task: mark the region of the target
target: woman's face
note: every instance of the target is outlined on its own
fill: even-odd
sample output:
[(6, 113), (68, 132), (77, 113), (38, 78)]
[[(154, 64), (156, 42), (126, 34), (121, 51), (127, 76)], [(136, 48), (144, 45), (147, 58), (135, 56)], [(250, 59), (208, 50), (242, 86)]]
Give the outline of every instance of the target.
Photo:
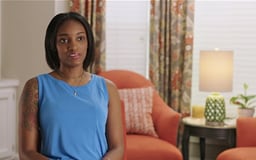
[(79, 22), (75, 20), (68, 20), (62, 24), (59, 28), (57, 32), (56, 41), (56, 45), (60, 62), (60, 67), (76, 67), (78, 66), (83, 67), (83, 62), (86, 56), (87, 49), (88, 45), (87, 36), (84, 28), (82, 24)]

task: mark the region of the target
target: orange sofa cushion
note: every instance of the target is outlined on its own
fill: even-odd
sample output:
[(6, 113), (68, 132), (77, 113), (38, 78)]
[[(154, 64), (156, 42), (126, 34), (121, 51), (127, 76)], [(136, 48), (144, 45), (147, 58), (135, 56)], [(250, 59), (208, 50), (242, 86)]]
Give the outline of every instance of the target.
[(256, 158), (256, 147), (237, 147), (239, 148), (234, 148), (223, 151), (221, 154), (219, 154), (217, 159), (220, 160), (255, 160)]
[(125, 114), (126, 125), (126, 129), (127, 133), (131, 133), (148, 135), (156, 137), (158, 137), (158, 136), (154, 128), (154, 126), (152, 118), (153, 96), (153, 88), (151, 87), (142, 87), (144, 88), (139, 88), (119, 89), (119, 91), (120, 99), (124, 102)]
[(176, 146), (169, 143), (168, 142), (155, 137), (150, 136), (136, 135), (135, 134), (131, 135), (128, 134), (126, 137), (127, 147), (127, 159), (132, 159), (147, 160), (151, 159), (158, 160), (182, 160), (182, 156), (180, 151), (179, 150)]
[(256, 133), (256, 118), (254, 117), (241, 117), (237, 119), (237, 124), (236, 122), (237, 127), (236, 134), (237, 132), (236, 144), (236, 148), (234, 148), (228, 149), (222, 152), (218, 155), (217, 160), (256, 160), (256, 141), (254, 137), (255, 137)]
[[(255, 139), (256, 131), (256, 118), (240, 117), (241, 118), (237, 119), (237, 142), (236, 147), (256, 147), (256, 137)], [(255, 159), (256, 160), (256, 156)]]

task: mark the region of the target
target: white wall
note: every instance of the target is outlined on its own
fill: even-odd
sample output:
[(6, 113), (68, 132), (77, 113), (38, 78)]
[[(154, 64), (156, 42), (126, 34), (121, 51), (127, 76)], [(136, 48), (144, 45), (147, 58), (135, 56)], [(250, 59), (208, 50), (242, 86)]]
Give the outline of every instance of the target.
[(0, 78), (1, 80), (1, 76), (2, 66), (1, 68), (2, 64), (1, 62), (2, 62), (1, 56), (2, 54), (2, 1), (0, 1)]
[(54, 14), (54, 2), (50, 1), (34, 1), (19, 0), (15, 1), (3, 1), (2, 4), (2, 42), (2, 78), (12, 78), (19, 79), (21, 83), (19, 90), (22, 88), (25, 81), (41, 72), (45, 72), (48, 69), (45, 61), (44, 52), (44, 35), (48, 21)]
[(1, 50), (2, 62), (1, 66), (2, 74), (2, 78), (14, 78), (20, 80), (20, 85), (18, 89), (18, 97), (19, 97), (21, 90), (28, 79), (41, 73), (48, 72), (49, 69), (45, 60), (44, 43), (44, 39), (46, 28), (51, 18), (58, 12), (67, 11), (68, 2), (64, 0), (48, 1), (38, 1), (16, 0), (10, 1), (2, 1), (2, 23), (1, 27), (2, 31), (2, 45)]

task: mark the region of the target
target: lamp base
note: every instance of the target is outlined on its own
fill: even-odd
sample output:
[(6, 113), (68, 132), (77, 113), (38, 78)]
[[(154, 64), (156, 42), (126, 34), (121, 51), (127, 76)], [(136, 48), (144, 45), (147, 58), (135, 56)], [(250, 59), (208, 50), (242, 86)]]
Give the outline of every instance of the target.
[(225, 104), (224, 97), (218, 93), (212, 93), (211, 95), (207, 96), (205, 107), (205, 111), (204, 114), (206, 121), (206, 125), (217, 126), (223, 125), (224, 124), (225, 114), (226, 116), (225, 109)]

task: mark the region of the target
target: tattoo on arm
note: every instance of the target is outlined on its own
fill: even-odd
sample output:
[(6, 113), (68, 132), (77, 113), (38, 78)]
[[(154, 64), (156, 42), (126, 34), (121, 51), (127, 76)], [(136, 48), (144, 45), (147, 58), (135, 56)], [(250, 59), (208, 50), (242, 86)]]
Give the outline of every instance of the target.
[(37, 114), (38, 110), (38, 83), (36, 78), (34, 78), (30, 80), (25, 84), (21, 98), (20, 106), (21, 108), (21, 118), (22, 122), (21, 124), (23, 129), (30, 130), (33, 128), (38, 128), (38, 118)]

